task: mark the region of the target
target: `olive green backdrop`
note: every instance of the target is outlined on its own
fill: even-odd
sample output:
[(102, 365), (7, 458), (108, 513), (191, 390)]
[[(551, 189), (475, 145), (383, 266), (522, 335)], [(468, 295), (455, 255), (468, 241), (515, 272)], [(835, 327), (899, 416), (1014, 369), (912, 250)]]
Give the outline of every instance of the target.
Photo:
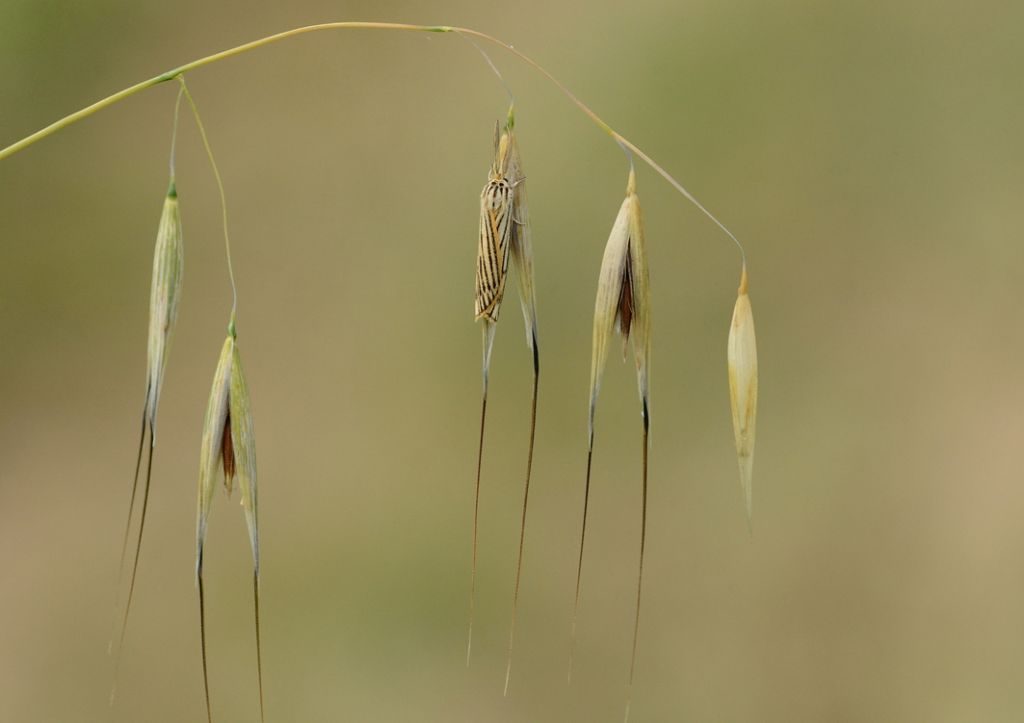
[[(1022, 5), (1011, 2), (519, 2), (169, 2), (0, 0), (0, 146), (129, 84), (210, 52), (293, 26), (326, 20), (369, 19), (465, 25), (496, 34), (537, 58), (609, 121), (668, 168), (747, 243), (758, 337), (761, 387), (753, 537), (747, 533), (732, 442), (724, 350), (740, 263), (728, 239), (649, 170), (640, 168), (654, 303), (649, 549), (633, 721), (1008, 721), (1024, 717), (1024, 488), (1021, 484), (1022, 386)], [(477, 203), (506, 94), (472, 46), (456, 37), (345, 31), (305, 36), (194, 72), (189, 78), (225, 178), (240, 295), (238, 329), (256, 416), (264, 552), (264, 664), (268, 723), (355, 721), (620, 721), (625, 700), (639, 529), (639, 412), (632, 369), (613, 354), (601, 396), (576, 677), (565, 679), (585, 455), (591, 314), (601, 253), (625, 186), (627, 163), (617, 148), (537, 74), (496, 48), (492, 54), (514, 92), (533, 220), (543, 367), (536, 456), (511, 694), (501, 692), (529, 411), (529, 360), (516, 301), (508, 298), (496, 341), (481, 507), (479, 600), (473, 666), (464, 663), (481, 346), (472, 303)], [(186, 250), (185, 289), (164, 392), (148, 527), (115, 708), (106, 705), (112, 667), (106, 652), (142, 396), (150, 261), (163, 192), (175, 89), (167, 85), (139, 95), (0, 163), (0, 720), (36, 723), (204, 721), (193, 561), (195, 493), (201, 420), (230, 305), (215, 187), (193, 125), (183, 116), (178, 165)], [(257, 715), (247, 539), (238, 502), (217, 496), (207, 551), (209, 654), (215, 721), (253, 721)]]

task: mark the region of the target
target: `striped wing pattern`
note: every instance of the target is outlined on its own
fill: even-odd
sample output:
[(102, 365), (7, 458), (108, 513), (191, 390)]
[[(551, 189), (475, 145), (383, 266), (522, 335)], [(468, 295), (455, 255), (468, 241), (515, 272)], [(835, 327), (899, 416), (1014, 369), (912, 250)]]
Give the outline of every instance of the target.
[(476, 281), (476, 319), (484, 318), (496, 323), (506, 280), (513, 226), (512, 209), (512, 186), (503, 178), (491, 179), (481, 194), (481, 211)]

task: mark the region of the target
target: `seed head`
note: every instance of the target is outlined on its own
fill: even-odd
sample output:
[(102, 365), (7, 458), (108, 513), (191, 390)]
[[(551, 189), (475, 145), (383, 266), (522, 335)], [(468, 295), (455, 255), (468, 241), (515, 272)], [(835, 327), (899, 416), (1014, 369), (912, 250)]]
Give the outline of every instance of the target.
[(600, 273), (594, 315), (590, 407), (592, 428), (594, 411), (607, 355), (607, 347), (613, 332), (617, 330), (623, 337), (623, 351), (625, 355), (627, 341), (632, 336), (639, 391), (646, 415), (648, 396), (648, 375), (650, 351), (650, 304), (649, 277), (646, 256), (644, 230), (636, 184), (635, 172), (631, 169), (627, 186), (626, 197), (621, 205), (606, 246)]
[(233, 482), (237, 478), (241, 492), (241, 503), (245, 512), (256, 570), (259, 566), (259, 546), (257, 522), (257, 481), (254, 432), (249, 395), (241, 365), (236, 338), (232, 332), (225, 340), (216, 369), (204, 423), (201, 450), (197, 523), (197, 554), (201, 556), (206, 534), (207, 521), (219, 472), (223, 471), (223, 481), (228, 495), (232, 493)]
[(728, 338), (728, 373), (735, 441), (738, 456), (741, 484), (744, 492), (748, 522), (752, 522), (752, 470), (754, 449), (758, 383), (757, 374), (757, 357), (754, 324), (748, 292), (748, 276), (744, 265)]
[(176, 320), (183, 276), (183, 241), (178, 199), (175, 185), (172, 181), (165, 199), (159, 224), (154, 254), (149, 317), (147, 360), (147, 383), (145, 415), (152, 429), (155, 430), (158, 403), (169, 353), (172, 334)]

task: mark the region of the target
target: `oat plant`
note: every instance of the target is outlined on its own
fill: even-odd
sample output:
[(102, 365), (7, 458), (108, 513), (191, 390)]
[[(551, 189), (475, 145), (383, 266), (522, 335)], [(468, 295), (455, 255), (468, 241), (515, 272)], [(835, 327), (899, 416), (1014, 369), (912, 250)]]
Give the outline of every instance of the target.
[[(225, 251), (232, 296), (227, 335), (221, 348), (203, 424), (198, 488), (195, 571), (199, 602), (199, 636), (207, 720), (214, 721), (208, 672), (203, 566), (205, 542), (216, 488), (221, 481), (230, 496), (237, 480), (253, 556), (253, 594), (260, 720), (264, 720), (260, 611), (260, 551), (254, 426), (248, 387), (242, 370), (236, 326), (238, 296), (232, 264), (224, 187), (198, 109), (184, 81), (187, 73), (276, 42), (312, 32), (356, 29), (448, 34), (470, 41), (479, 51), (513, 98), (500, 72), (476, 41), (495, 45), (531, 67), (556, 86), (585, 115), (624, 150), (631, 161), (625, 195), (605, 247), (595, 302), (587, 432), (587, 457), (574, 597), (570, 622), (570, 680), (581, 596), (584, 544), (593, 465), (596, 407), (609, 346), (616, 332), (622, 337), (624, 358), (631, 340), (641, 405), (640, 532), (632, 648), (625, 697), (625, 716), (628, 721), (637, 661), (647, 519), (650, 403), (651, 306), (647, 254), (634, 161), (641, 161), (699, 209), (735, 243), (741, 254), (741, 280), (728, 337), (727, 364), (731, 408), (741, 485), (748, 521), (752, 519), (752, 472), (758, 388), (756, 347), (745, 252), (736, 237), (664, 168), (598, 116), (540, 64), (506, 42), (470, 28), (371, 22), (334, 22), (297, 28), (259, 39), (184, 64), (108, 96), (0, 150), (2, 160), (84, 118), (147, 89), (176, 80), (180, 86), (174, 108), (170, 182), (158, 228), (151, 287), (144, 408), (120, 567), (125, 575), (133, 518), (139, 518), (115, 659), (115, 679), (135, 587), (153, 469), (158, 407), (181, 294), (183, 247), (174, 159), (179, 107), (183, 98), (188, 101), (216, 180), (221, 205)], [(526, 181), (515, 131), (513, 100), (503, 127), (496, 128), (493, 158), (480, 200), (474, 313), (483, 330), (483, 383), (473, 513), (472, 560), (466, 662), (470, 662), (475, 604), (480, 499), (490, 360), (511, 265), (517, 284), (533, 366), (530, 424), (504, 688), (508, 694), (519, 596), (537, 416), (539, 358), (531, 231), (526, 200)]]

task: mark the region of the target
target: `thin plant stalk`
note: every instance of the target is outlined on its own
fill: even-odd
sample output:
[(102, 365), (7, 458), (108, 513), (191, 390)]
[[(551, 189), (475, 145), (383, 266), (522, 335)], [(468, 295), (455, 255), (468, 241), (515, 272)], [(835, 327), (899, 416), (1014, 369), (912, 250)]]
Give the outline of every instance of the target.
[(0, 150), (0, 161), (57, 132), (112, 105), (159, 84), (173, 80), (190, 71), (287, 39), (312, 32), (349, 29), (366, 29), (434, 33), (451, 33), (479, 38), (503, 48), (531, 66), (551, 82), (596, 125), (618, 143), (628, 149), (655, 171), (721, 229), (737, 246), (745, 263), (745, 252), (737, 237), (668, 172), (637, 146), (615, 130), (567, 88), (564, 84), (537, 62), (513, 46), (493, 36), (470, 28), (442, 25), (423, 25), (376, 22), (354, 22), (342, 21), (303, 26), (261, 38), (194, 60), (117, 92), (71, 114)]

